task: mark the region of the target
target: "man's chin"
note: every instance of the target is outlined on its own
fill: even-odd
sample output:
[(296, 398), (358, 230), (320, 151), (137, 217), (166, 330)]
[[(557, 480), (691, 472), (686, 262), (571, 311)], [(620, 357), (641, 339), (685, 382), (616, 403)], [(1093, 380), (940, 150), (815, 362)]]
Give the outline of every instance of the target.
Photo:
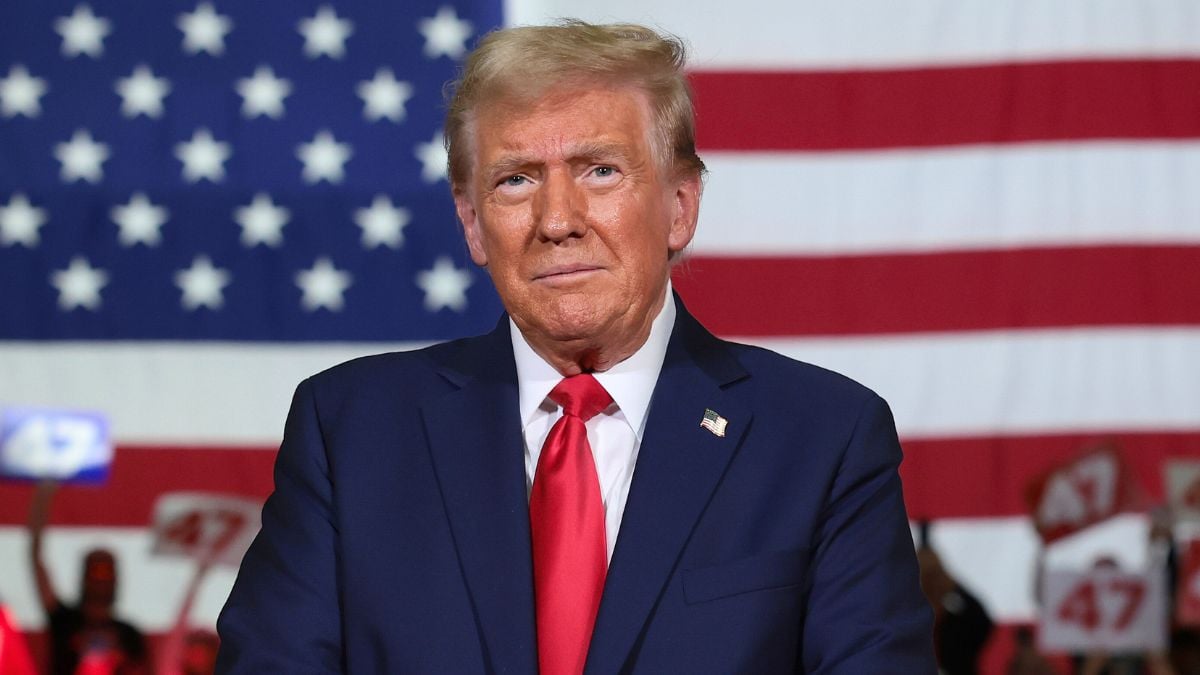
[(572, 344), (585, 345), (595, 341), (603, 332), (602, 328), (591, 322), (569, 322), (552, 322), (541, 327), (538, 332), (545, 338), (561, 344)]
[(518, 327), (530, 342), (556, 348), (581, 349), (602, 342), (608, 324), (593, 317), (569, 313), (561, 314), (547, 312), (539, 316), (527, 317), (524, 321), (519, 317), (514, 317)]

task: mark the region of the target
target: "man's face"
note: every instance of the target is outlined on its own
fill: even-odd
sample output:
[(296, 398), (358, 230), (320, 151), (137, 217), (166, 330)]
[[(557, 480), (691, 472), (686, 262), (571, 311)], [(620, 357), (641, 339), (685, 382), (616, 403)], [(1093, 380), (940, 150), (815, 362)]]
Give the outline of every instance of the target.
[(456, 187), (456, 204), (473, 261), (487, 267), (506, 309), (530, 341), (604, 350), (636, 349), (648, 334), (649, 326), (664, 297), (671, 255), (689, 244), (695, 228), (700, 191), (699, 176), (678, 177), (666, 171), (651, 149), (649, 107), (644, 93), (628, 88), (558, 90), (530, 104), (480, 106), (472, 128), (473, 162), (468, 184)]
[(81, 607), (88, 622), (96, 622), (108, 619), (115, 601), (116, 585), (116, 565), (112, 554), (103, 550), (93, 550), (85, 556), (81, 598)]

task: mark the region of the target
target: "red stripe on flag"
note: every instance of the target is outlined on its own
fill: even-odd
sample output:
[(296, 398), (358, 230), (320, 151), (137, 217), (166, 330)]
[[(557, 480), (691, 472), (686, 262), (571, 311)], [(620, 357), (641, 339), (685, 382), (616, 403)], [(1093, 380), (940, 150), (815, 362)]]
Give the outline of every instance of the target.
[(746, 336), (869, 334), (1012, 328), (1141, 325), (1200, 325), (1200, 246), (1107, 246), (822, 257), (750, 258), (695, 257), (675, 271), (672, 280), (692, 310), (715, 334)]
[[(65, 485), (58, 490), (52, 505), (50, 525), (99, 526), (149, 526), (154, 502), (161, 493), (179, 491), (200, 491), (265, 498), (273, 487), (272, 471), (276, 452), (267, 448), (122, 446), (117, 448), (108, 482), (102, 485)], [(33, 492), (33, 485), (26, 483), (0, 483), (0, 525), (17, 525), (25, 522)]]
[(1103, 443), (1113, 442), (1151, 505), (1165, 500), (1163, 471), (1166, 460), (1200, 460), (1200, 429), (1193, 431), (1169, 433), (1089, 433), (1029, 436), (973, 437), (935, 439), (908, 439), (903, 441), (905, 456), (901, 469), (908, 515), (915, 520), (955, 517), (990, 517), (1028, 514), (1023, 493), (1028, 483), (1057, 464), (1072, 459), (1088, 448)]
[(960, 144), (1116, 138), (1127, 139), (1200, 137), (1200, 60), (1153, 60), (1147, 59), (1044, 62), (891, 70), (772, 72), (699, 71), (691, 74), (697, 102), (698, 146), (706, 150), (820, 150), (939, 146)]

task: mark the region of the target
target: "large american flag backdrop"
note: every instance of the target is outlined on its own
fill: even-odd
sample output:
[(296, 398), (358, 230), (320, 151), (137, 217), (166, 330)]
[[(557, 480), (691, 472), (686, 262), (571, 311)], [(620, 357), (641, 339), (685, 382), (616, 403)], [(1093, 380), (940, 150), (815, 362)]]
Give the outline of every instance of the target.
[[(68, 487), (58, 493), (47, 547), (58, 587), (74, 593), (81, 551), (100, 543), (117, 549), (122, 565), (121, 611), (152, 632), (169, 626), (189, 575), (188, 563), (150, 556), (147, 524), (156, 495), (174, 490), (210, 490), (264, 497), (291, 390), (302, 377), (352, 356), (481, 332), (493, 325), (501, 308), (484, 273), (470, 265), (454, 219), (441, 151), (441, 88), (477, 36), (495, 26), (584, 13), (584, 19), (641, 21), (676, 32), (693, 43), (701, 151), (711, 170), (692, 256), (674, 278), (689, 307), (715, 331), (847, 373), (880, 392), (893, 406), (906, 449), (903, 477), (911, 517), (936, 519), (932, 537), (952, 570), (1006, 623), (1033, 617), (1030, 577), (1037, 545), (1020, 495), (1029, 479), (1094, 441), (1116, 441), (1152, 501), (1162, 499), (1162, 461), (1200, 455), (1200, 14), (1189, 0), (1035, 0), (976, 3), (925, 1), (675, 3), (668, 0), (619, 0), (583, 8), (562, 0), (358, 2), (336, 1), (25, 2), (0, 2), (0, 402), (100, 409), (111, 415), (118, 448), (111, 478), (104, 487)], [(30, 629), (42, 625), (25, 562), (24, 519), (31, 489), (0, 485), (0, 595)], [(1107, 547), (1131, 565), (1138, 565), (1145, 519), (1131, 516), (1056, 554), (1068, 565)], [(210, 574), (194, 612), (196, 624), (211, 624), (233, 579), (232, 569)]]

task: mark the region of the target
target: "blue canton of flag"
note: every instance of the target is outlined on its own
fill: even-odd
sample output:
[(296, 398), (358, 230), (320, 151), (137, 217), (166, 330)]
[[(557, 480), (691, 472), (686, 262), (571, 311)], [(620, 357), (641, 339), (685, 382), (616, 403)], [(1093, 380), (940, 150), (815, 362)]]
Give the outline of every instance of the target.
[(442, 89), (475, 39), (501, 22), (499, 2), (253, 2), (23, 2), (0, 3), (0, 340), (143, 339), (421, 341), (481, 332), (494, 324), (501, 307), (483, 272), (471, 266), (453, 213), (442, 146)]

